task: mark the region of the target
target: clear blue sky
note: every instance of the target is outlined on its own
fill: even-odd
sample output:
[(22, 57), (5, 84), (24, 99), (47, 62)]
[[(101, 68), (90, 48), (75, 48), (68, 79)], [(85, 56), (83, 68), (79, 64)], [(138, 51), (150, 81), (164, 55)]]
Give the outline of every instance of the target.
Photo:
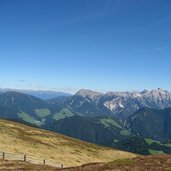
[(158, 88), (159, 87), (171, 90), (171, 1), (169, 0), (0, 0), (0, 87), (53, 89), (73, 92), (78, 89), (85, 88), (101, 91), (122, 90), (138, 90)]

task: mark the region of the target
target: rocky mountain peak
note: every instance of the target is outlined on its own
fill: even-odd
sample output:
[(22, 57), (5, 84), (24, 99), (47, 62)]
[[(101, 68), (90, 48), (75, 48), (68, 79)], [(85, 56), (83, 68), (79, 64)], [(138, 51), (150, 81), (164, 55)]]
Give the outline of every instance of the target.
[(141, 94), (145, 94), (149, 92), (147, 89), (143, 89), (145, 90), (141, 91)]
[(150, 94), (157, 97), (159, 96), (166, 95), (170, 95), (170, 92), (167, 91), (163, 89), (159, 88), (158, 89), (154, 89), (149, 92), (149, 94)]
[(96, 98), (103, 95), (103, 94), (98, 92), (86, 89), (82, 89), (78, 91), (75, 95), (78, 95), (84, 97), (88, 97), (92, 99)]
[(139, 97), (141, 96), (141, 93), (136, 91), (135, 91), (131, 93), (131, 96), (136, 97), (134, 98)]
[(170, 93), (168, 91), (160, 88), (158, 88), (157, 91), (161, 93)]

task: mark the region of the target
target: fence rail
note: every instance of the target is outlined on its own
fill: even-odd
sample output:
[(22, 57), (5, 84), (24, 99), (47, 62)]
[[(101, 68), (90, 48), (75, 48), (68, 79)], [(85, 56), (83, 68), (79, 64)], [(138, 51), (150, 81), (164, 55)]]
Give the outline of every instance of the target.
[(35, 158), (28, 155), (17, 154), (5, 152), (0, 152), (0, 159), (5, 160), (11, 160), (20, 161), (32, 163), (32, 164), (45, 165), (59, 168), (63, 168), (64, 167), (63, 164), (57, 163), (51, 162), (53, 161), (43, 160), (39, 160)]

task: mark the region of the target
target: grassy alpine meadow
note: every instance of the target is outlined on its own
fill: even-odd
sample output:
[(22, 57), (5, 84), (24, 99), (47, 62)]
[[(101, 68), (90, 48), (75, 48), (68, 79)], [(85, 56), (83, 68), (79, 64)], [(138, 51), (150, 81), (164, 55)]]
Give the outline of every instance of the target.
[(100, 162), (109, 162), (117, 159), (132, 158), (136, 157), (136, 154), (131, 153), (117, 150), (96, 145), (89, 143), (84, 142), (73, 138), (71, 138), (55, 133), (39, 129), (28, 126), (11, 121), (4, 120), (0, 120), (0, 149), (2, 152), (6, 152), (18, 154), (25, 154), (43, 161), (44, 160), (50, 161), (54, 163), (60, 163), (64, 165), (64, 167), (75, 166), (79, 166), (83, 164), (89, 163)]

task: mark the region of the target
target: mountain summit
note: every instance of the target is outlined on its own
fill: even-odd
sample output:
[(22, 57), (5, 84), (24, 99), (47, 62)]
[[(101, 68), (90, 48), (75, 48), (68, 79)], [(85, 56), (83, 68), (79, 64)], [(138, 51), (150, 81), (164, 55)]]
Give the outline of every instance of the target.
[(103, 94), (98, 92), (86, 89), (82, 89), (78, 91), (75, 95), (78, 95), (84, 97), (88, 97), (92, 99), (94, 99), (103, 95)]

